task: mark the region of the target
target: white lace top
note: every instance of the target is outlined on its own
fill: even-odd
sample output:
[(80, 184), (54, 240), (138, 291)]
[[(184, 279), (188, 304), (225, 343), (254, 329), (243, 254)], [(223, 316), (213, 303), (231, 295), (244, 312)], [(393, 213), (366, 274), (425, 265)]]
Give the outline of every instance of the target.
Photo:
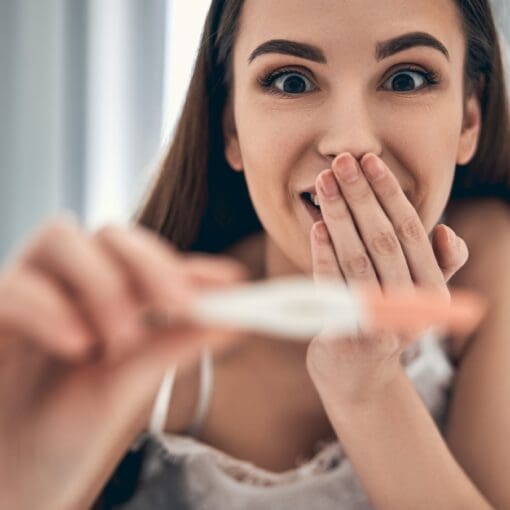
[[(122, 508), (139, 509), (206, 509), (257, 510), (261, 509), (284, 510), (317, 509), (368, 510), (371, 506), (347, 457), (339, 440), (323, 444), (315, 456), (294, 469), (281, 473), (274, 473), (258, 467), (251, 463), (234, 458), (189, 436), (160, 434), (152, 438), (154, 449), (146, 463), (141, 489), (131, 504)], [(454, 369), (447, 356), (445, 342), (428, 332), (419, 340), (410, 345), (404, 354), (403, 364), (418, 393), (434, 419), (439, 429), (443, 433), (449, 395)]]

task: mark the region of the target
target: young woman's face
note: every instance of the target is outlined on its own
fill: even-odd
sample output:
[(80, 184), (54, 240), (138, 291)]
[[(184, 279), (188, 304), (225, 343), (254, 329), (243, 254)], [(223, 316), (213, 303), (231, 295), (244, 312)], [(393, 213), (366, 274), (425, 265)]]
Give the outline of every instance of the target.
[[(337, 154), (349, 152), (357, 159), (370, 152), (380, 157), (394, 174), (429, 232), (438, 221), (448, 200), (456, 164), (466, 164), (475, 154), (479, 129), (479, 106), (475, 96), (469, 98), (464, 112), (463, 74), (465, 45), (460, 16), (453, 0), (349, 0), (245, 0), (233, 55), (233, 110), (226, 109), (224, 119), (226, 157), (233, 169), (244, 171), (253, 204), (271, 242), (294, 265), (306, 272), (310, 271), (310, 231), (313, 221), (304, 204), (301, 193), (314, 185), (319, 172), (328, 168)], [(420, 31), (421, 37), (391, 44), (391, 39)], [(265, 46), (271, 39), (281, 42)]]

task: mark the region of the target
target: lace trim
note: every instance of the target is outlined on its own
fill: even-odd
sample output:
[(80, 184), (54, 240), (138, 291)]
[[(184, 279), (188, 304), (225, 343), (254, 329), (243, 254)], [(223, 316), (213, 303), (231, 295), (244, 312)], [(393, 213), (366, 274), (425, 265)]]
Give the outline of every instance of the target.
[(236, 462), (230, 463), (231, 462), (224, 463), (220, 460), (215, 463), (226, 474), (240, 482), (256, 486), (262, 486), (266, 487), (286, 484), (328, 472), (337, 468), (346, 457), (337, 440), (330, 443), (322, 445), (320, 451), (313, 457), (307, 460), (303, 460), (301, 464), (295, 468), (281, 473), (275, 473), (264, 470), (253, 465), (249, 465), (249, 469), (245, 466)]
[(196, 462), (202, 462), (205, 458), (218, 468), (228, 477), (236, 480), (241, 483), (246, 483), (251, 485), (268, 487), (277, 485), (286, 484), (328, 472), (338, 468), (346, 457), (344, 452), (338, 440), (317, 442), (318, 452), (310, 459), (305, 459), (296, 468), (280, 473), (275, 473), (259, 467), (249, 462), (235, 458), (215, 448), (200, 442), (194, 438), (177, 435), (166, 434), (158, 438), (163, 442), (166, 449), (172, 455), (185, 455), (190, 459), (194, 458)]
[[(339, 469), (347, 458), (339, 440), (321, 442), (317, 444), (318, 452), (310, 459), (305, 459), (295, 468), (282, 473), (276, 473), (268, 471), (249, 462), (237, 459), (209, 445), (202, 443), (194, 438), (180, 435), (164, 434), (157, 437), (170, 455), (184, 456), (190, 461), (194, 461), (194, 456), (199, 463), (205, 458), (218, 468), (224, 475), (241, 483), (245, 483), (257, 486), (274, 486), (312, 477)], [(441, 402), (435, 402), (438, 397), (435, 392), (446, 388), (453, 372), (444, 352), (444, 345), (442, 341), (436, 338), (429, 332), (415, 342), (409, 345), (402, 355), (401, 362), (405, 365), (407, 373), (412, 379), (416, 379), (425, 377), (433, 379), (434, 388), (430, 395), (422, 395), (428, 408), (432, 412), (436, 412), (435, 408)]]

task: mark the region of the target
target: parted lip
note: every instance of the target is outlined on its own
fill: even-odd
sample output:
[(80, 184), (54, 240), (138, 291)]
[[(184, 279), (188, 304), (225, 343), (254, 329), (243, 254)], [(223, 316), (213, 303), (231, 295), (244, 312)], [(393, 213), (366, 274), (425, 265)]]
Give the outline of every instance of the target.
[[(315, 195), (318, 194), (317, 190), (315, 186), (316, 185), (313, 185), (300, 191), (301, 196), (306, 193), (313, 194)], [(410, 192), (407, 189), (403, 189), (403, 191), (408, 200), (412, 203), (411, 196)]]

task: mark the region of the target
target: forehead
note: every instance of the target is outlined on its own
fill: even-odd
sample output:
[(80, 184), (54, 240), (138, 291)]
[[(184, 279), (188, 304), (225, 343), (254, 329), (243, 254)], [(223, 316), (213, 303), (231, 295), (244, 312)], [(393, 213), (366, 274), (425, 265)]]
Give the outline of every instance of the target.
[(235, 49), (235, 59), (242, 58), (247, 64), (247, 59), (252, 50), (265, 41), (273, 39), (285, 39), (316, 44), (322, 48), (328, 61), (333, 61), (338, 57), (344, 58), (349, 54), (359, 56), (366, 51), (367, 57), (373, 56), (375, 43), (409, 32), (427, 32), (441, 41), (453, 55), (463, 55), (464, 40), (462, 32), (460, 14), (453, 0), (269, 0), (244, 0)]

